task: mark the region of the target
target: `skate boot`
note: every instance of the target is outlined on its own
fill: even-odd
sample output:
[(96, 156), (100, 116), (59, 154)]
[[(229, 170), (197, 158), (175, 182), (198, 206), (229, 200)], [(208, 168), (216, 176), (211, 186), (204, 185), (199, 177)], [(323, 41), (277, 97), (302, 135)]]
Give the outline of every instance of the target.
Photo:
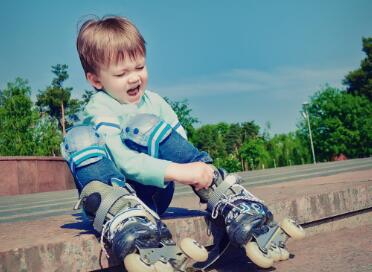
[(207, 251), (195, 241), (189, 238), (182, 240), (179, 248), (173, 240), (170, 232), (155, 212), (146, 206), (135, 194), (134, 190), (127, 184), (121, 187), (117, 186), (113, 187), (98, 181), (92, 181), (84, 187), (81, 193), (79, 202), (76, 208), (82, 206), (86, 214), (93, 222), (93, 228), (101, 234), (101, 243), (103, 251), (109, 256), (115, 256), (120, 262), (124, 262), (124, 266), (128, 272), (156, 272), (185, 271), (189, 260), (201, 261), (207, 259)]
[(245, 248), (247, 256), (257, 265), (264, 268), (272, 267), (274, 261), (285, 260), (289, 258), (289, 253), (285, 248), (285, 244), (289, 237), (297, 239), (303, 238), (305, 234), (303, 229), (292, 220), (286, 218), (279, 226), (273, 219), (273, 215), (264, 204), (264, 202), (256, 197), (239, 184), (240, 178), (234, 174), (227, 175), (225, 171), (216, 170), (214, 179), (211, 187), (205, 190), (201, 190), (197, 193), (203, 202), (207, 202), (207, 209), (210, 213), (213, 219), (220, 218), (224, 223), (226, 231), (231, 243)]

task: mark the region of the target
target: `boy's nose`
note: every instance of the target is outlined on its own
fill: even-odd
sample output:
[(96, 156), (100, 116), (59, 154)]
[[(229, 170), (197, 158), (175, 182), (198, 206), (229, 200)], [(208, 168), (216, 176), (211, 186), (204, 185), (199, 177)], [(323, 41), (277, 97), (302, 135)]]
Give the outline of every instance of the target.
[(135, 74), (131, 75), (131, 77), (129, 79), (130, 84), (131, 83), (135, 83), (139, 81), (140, 79), (139, 75), (138, 74)]

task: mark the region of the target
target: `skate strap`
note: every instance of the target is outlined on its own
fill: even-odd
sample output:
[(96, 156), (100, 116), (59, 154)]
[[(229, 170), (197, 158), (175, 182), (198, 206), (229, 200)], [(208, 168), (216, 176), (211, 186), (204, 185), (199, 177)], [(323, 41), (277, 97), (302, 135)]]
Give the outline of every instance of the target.
[(147, 219), (156, 225), (156, 221), (154, 217), (147, 211), (143, 209), (139, 208), (133, 208), (129, 210), (127, 210), (118, 214), (111, 220), (109, 224), (110, 234), (115, 232), (114, 231), (117, 229), (118, 225), (122, 224), (126, 219), (136, 217), (143, 217)]
[(209, 210), (213, 210), (213, 209), (225, 194), (225, 193), (230, 187), (236, 183), (237, 177), (234, 175), (228, 175), (215, 189), (208, 200), (207, 206)]
[(116, 201), (122, 197), (131, 194), (126, 191), (121, 189), (122, 188), (114, 188), (117, 190), (112, 191), (108, 194), (105, 197), (102, 201), (96, 213), (95, 220), (94, 218), (93, 226), (96, 231), (101, 232), (103, 227), (104, 222), (106, 218), (107, 214)]

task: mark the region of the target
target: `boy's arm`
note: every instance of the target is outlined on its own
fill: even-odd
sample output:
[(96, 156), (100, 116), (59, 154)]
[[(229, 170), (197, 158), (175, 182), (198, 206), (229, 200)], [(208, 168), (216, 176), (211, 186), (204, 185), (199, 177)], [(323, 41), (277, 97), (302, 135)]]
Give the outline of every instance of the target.
[[(125, 172), (126, 176), (130, 179), (138, 181), (146, 185), (151, 185), (163, 188), (164, 186), (164, 181), (173, 181), (187, 185), (193, 185), (197, 190), (209, 187), (213, 179), (213, 168), (202, 162), (198, 162), (182, 164), (172, 162), (155, 158), (143, 153), (139, 153), (130, 149), (124, 144), (122, 143), (120, 135), (105, 135), (106, 143), (117, 166)], [(102, 125), (99, 130), (103, 129)]]
[[(192, 163), (188, 163), (184, 164), (172, 163), (168, 165), (165, 171), (165, 181), (176, 181), (180, 183), (194, 186), (196, 190), (209, 187), (213, 179), (214, 171), (212, 167), (205, 163), (201, 162), (196, 162)], [(171, 125), (173, 129), (177, 131), (181, 136), (187, 140), (187, 136), (186, 132), (180, 123), (178, 117), (172, 108), (159, 94), (153, 93), (156, 97), (160, 106), (160, 117), (165, 121)]]
[(173, 162), (167, 166), (165, 170), (165, 181), (175, 181), (187, 185), (192, 185), (196, 190), (203, 189), (207, 189), (211, 185), (214, 175), (214, 169), (206, 163), (200, 162), (196, 162), (183, 164), (173, 163)]

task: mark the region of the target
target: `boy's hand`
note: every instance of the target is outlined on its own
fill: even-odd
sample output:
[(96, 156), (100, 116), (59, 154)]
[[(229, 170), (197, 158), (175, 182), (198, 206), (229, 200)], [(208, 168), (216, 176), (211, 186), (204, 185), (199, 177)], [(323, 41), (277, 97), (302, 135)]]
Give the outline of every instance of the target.
[(203, 189), (207, 189), (211, 184), (213, 180), (214, 174), (214, 169), (209, 165), (205, 163), (201, 162), (190, 163), (182, 164), (172, 163), (166, 168), (165, 179), (167, 181), (175, 181), (184, 184), (191, 185), (197, 190)]

